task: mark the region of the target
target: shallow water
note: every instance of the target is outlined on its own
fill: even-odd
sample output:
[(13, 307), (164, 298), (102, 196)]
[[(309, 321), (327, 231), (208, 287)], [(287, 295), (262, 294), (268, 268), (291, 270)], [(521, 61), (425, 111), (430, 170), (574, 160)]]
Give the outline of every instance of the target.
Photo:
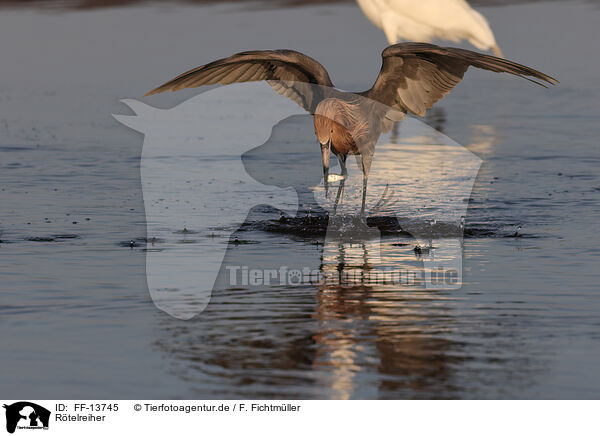
[[(304, 51), (323, 63), (340, 89), (365, 89), (378, 71), (384, 37), (351, 4), (264, 11), (242, 10), (233, 6), (171, 7), (145, 6), (84, 12), (51, 13), (28, 10), (3, 10), (0, 20), (0, 51), (4, 60), (0, 82), (0, 236), (2, 387), (7, 398), (237, 398), (241, 397), (332, 398), (597, 398), (600, 394), (600, 300), (597, 286), (599, 178), (597, 57), (596, 36), (600, 12), (594, 4), (569, 1), (484, 8), (505, 55), (559, 78), (561, 86), (546, 90), (519, 79), (470, 71), (461, 85), (441, 103), (429, 122), (483, 160), (469, 203), (463, 252), (463, 286), (459, 289), (431, 291), (417, 286), (226, 286), (220, 281), (205, 312), (190, 321), (175, 320), (152, 305), (145, 274), (146, 249), (163, 249), (182, 256), (196, 244), (235, 240), (252, 243), (229, 244), (225, 262), (261, 267), (290, 258), (308, 265), (337, 265), (336, 252), (321, 262), (319, 239), (269, 232), (253, 227), (238, 233), (234, 224), (184, 233), (185, 221), (146, 246), (146, 222), (140, 177), (141, 135), (117, 123), (110, 113), (129, 113), (118, 99), (139, 97), (160, 82), (192, 66), (244, 49), (286, 47)], [(395, 264), (419, 265), (413, 240), (395, 238), (381, 245), (380, 256)], [(421, 204), (428, 192), (405, 190), (406, 217), (428, 220), (433, 213)], [(197, 93), (189, 91), (150, 98), (146, 103), (169, 109)], [(360, 247), (346, 252), (346, 267), (360, 270), (369, 251)], [(248, 207), (261, 219), (279, 219), (278, 211)], [(520, 225), (522, 237), (509, 237)]]

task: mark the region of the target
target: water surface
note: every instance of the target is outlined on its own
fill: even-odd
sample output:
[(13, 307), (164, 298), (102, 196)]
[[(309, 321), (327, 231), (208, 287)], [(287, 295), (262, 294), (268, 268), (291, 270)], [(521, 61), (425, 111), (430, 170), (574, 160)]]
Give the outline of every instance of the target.
[[(240, 287), (215, 291), (206, 311), (191, 321), (175, 320), (154, 307), (149, 296), (145, 273), (146, 225), (139, 166), (143, 137), (116, 122), (109, 114), (129, 111), (118, 100), (127, 97), (138, 98), (160, 82), (193, 66), (245, 49), (286, 47), (301, 50), (321, 61), (341, 89), (365, 89), (374, 80), (385, 39), (352, 4), (276, 10), (244, 10), (228, 5), (162, 7), (153, 5), (86, 11), (3, 10), (0, 19), (0, 52), (4, 58), (0, 85), (0, 231), (2, 387), (6, 397), (23, 398), (476, 398), (599, 398), (600, 308), (597, 280), (600, 190), (598, 136), (597, 31), (600, 13), (594, 4), (572, 1), (483, 8), (506, 56), (557, 77), (562, 84), (548, 91), (520, 79), (470, 71), (461, 85), (442, 102), (434, 126), (484, 160), (469, 203), (466, 228), (491, 229), (488, 235), (474, 234), (463, 241), (464, 285), (458, 290), (434, 291), (408, 286), (300, 286)], [(258, 244), (231, 246), (229, 262), (249, 259), (261, 266), (285, 257), (319, 260), (315, 241), (250, 230), (243, 237)], [(147, 103), (168, 109), (196, 94), (189, 91), (150, 98)], [(383, 254), (407, 263), (419, 262), (410, 246), (384, 246)], [(173, 250), (183, 250), (190, 240), (205, 241), (208, 234), (181, 235), (182, 225), (173, 229)], [(226, 244), (236, 228), (212, 231)], [(363, 255), (360, 251), (347, 254), (351, 265)], [(520, 225), (522, 238), (507, 237)]]

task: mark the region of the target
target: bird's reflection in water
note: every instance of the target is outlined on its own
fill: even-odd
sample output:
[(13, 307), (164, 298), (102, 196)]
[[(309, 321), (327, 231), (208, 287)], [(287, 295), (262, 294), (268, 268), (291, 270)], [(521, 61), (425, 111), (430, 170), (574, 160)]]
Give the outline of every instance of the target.
[(493, 152), (494, 146), (499, 142), (499, 136), (494, 126), (478, 124), (476, 125), (472, 125), (472, 134), (469, 142), (466, 146), (470, 151), (482, 157), (488, 157)]
[(455, 357), (461, 345), (443, 335), (454, 327), (455, 321), (451, 309), (444, 304), (445, 297), (411, 287), (385, 286), (345, 286), (324, 284), (315, 288), (274, 289), (257, 292), (246, 289), (215, 292), (212, 302), (200, 316), (187, 322), (161, 316), (157, 345), (169, 359), (171, 370), (184, 380), (199, 394), (224, 398), (240, 397), (281, 398), (375, 398), (452, 397), (456, 395), (453, 371), (465, 358)]
[(447, 119), (446, 110), (442, 107), (434, 107), (429, 110), (425, 116), (423, 120), (424, 122), (434, 129), (444, 134), (444, 130)]
[[(169, 357), (173, 370), (200, 396), (224, 398), (452, 398), (465, 396), (465, 369), (480, 361), (481, 349), (458, 341), (470, 328), (460, 306), (460, 297), (452, 290), (426, 290), (417, 277), (389, 283), (381, 271), (421, 271), (435, 261), (442, 261), (456, 253), (462, 258), (460, 238), (434, 239), (428, 243), (428, 232), (441, 226), (444, 215), (459, 221), (462, 212), (456, 214), (454, 204), (467, 205), (462, 201), (464, 194), (455, 187), (469, 177), (465, 162), (470, 162), (456, 145), (440, 145), (435, 132), (427, 132), (422, 125), (405, 122), (400, 131), (399, 145), (379, 147), (381, 164), (373, 175), (373, 196), (378, 197), (391, 180), (400, 199), (400, 211), (415, 221), (400, 220), (404, 229), (422, 222), (425, 230), (412, 233), (419, 238), (382, 236), (377, 228), (368, 227), (350, 232), (351, 240), (336, 234), (335, 220), (328, 228), (329, 235), (305, 239), (266, 233), (242, 227), (230, 237), (239, 244), (230, 244), (208, 308), (192, 321), (183, 322), (161, 315), (157, 344)], [(304, 216), (308, 207), (315, 213), (324, 202), (319, 181), (322, 176), (318, 165), (306, 165), (316, 170), (290, 171), (292, 166), (315, 160), (314, 143), (302, 141), (313, 128), (305, 116), (291, 118), (275, 127), (270, 141), (241, 157), (247, 172), (258, 180), (281, 187), (291, 186), (296, 189), (302, 207), (297, 218)], [(292, 285), (275, 281), (269, 284), (231, 283), (228, 267), (246, 266), (248, 271), (274, 269), (284, 266), (321, 271), (324, 280), (317, 284)], [(266, 220), (279, 221), (278, 210), (255, 207), (250, 210), (247, 221)], [(282, 138), (294, 144), (295, 160), (278, 141)], [(413, 250), (417, 241), (424, 247), (420, 254)], [(431, 216), (442, 217), (434, 227), (430, 222)], [(356, 210), (348, 194), (349, 211)]]
[(456, 343), (435, 336), (438, 331), (450, 328), (453, 323), (450, 309), (443, 306), (445, 296), (424, 291), (422, 282), (406, 280), (404, 284), (385, 282), (391, 278), (382, 274), (381, 265), (394, 265), (396, 270), (413, 271), (419, 266), (419, 258), (409, 249), (382, 249), (378, 231), (363, 232), (367, 238), (360, 240), (355, 233), (352, 241), (341, 240), (326, 242), (323, 251), (321, 266), (325, 280), (318, 288), (314, 318), (318, 321), (318, 333), (314, 336), (316, 349), (314, 366), (317, 370), (319, 384), (330, 387), (332, 398), (347, 399), (363, 395), (364, 383), (361, 379), (368, 374), (367, 368), (372, 367), (381, 376), (376, 386), (372, 386), (378, 397), (399, 397), (410, 391), (409, 396), (416, 396), (444, 385), (445, 395), (451, 397), (453, 392), (451, 364), (457, 360), (450, 353)]
[[(316, 245), (294, 241), (283, 242), (279, 236), (253, 234), (259, 244), (241, 244), (228, 251), (225, 265), (248, 265), (249, 269), (273, 268), (276, 259), (281, 264), (293, 257), (297, 262), (336, 276), (338, 280), (324, 281), (316, 285), (227, 285), (229, 274), (224, 267), (207, 309), (191, 321), (181, 321), (159, 314), (156, 343), (167, 357), (171, 371), (179, 376), (195, 394), (210, 398), (277, 398), (281, 399), (374, 398), (458, 398), (475, 396), (490, 378), (514, 383), (515, 377), (531, 381), (539, 367), (530, 357), (528, 343), (506, 341), (529, 324), (522, 310), (507, 318), (502, 311), (484, 310), (460, 290), (437, 291), (425, 289), (417, 283), (372, 283), (361, 280), (361, 275), (343, 274), (351, 271), (374, 272), (377, 265), (393, 264), (399, 268), (415, 268), (422, 262), (412, 249), (412, 245), (396, 246), (386, 240), (378, 246), (371, 241), (341, 241), (337, 244)], [(482, 324), (480, 314), (485, 312), (486, 321)]]
[[(460, 344), (435, 335), (444, 328), (451, 328), (453, 321), (450, 309), (438, 306), (433, 316), (430, 297), (415, 289), (399, 289), (395, 287), (345, 287), (324, 285), (317, 294), (317, 309), (314, 316), (319, 322), (319, 332), (315, 337), (317, 349), (313, 366), (330, 368), (330, 371), (317, 371), (320, 384), (331, 387), (331, 398), (344, 399), (357, 397), (402, 398), (437, 395), (451, 397), (456, 389), (452, 380), (452, 365), (461, 360), (452, 353)], [(365, 390), (365, 378), (373, 377), (376, 372), (377, 383)]]

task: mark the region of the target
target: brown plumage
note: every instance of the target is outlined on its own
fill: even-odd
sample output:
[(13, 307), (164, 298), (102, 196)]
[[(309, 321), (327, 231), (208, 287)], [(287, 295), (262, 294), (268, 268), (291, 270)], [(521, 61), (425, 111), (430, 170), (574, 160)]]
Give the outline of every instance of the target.
[[(471, 66), (495, 72), (504, 72), (521, 77), (545, 87), (543, 83), (558, 84), (557, 80), (534, 69), (500, 58), (463, 49), (444, 47), (423, 43), (402, 43), (387, 47), (382, 53), (383, 62), (380, 72), (373, 86), (368, 90), (354, 94), (336, 90), (326, 69), (315, 60), (301, 53), (291, 50), (246, 51), (190, 70), (151, 91), (147, 95), (207, 85), (267, 80), (275, 91), (293, 100), (314, 116), (315, 132), (321, 145), (326, 191), (328, 186), (329, 155), (332, 151), (338, 158), (344, 176), (346, 173), (345, 161), (349, 154), (356, 155), (363, 172), (363, 193), (361, 214), (364, 214), (367, 181), (376, 143), (380, 134), (389, 130), (395, 121), (400, 121), (408, 112), (421, 116), (460, 82), (467, 69)], [(336, 208), (344, 185), (344, 179), (339, 185), (336, 203)]]

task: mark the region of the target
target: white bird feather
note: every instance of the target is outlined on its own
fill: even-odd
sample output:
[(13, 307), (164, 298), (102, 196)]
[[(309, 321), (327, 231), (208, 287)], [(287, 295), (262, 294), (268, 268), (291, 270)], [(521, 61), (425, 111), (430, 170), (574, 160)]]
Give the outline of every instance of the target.
[(483, 15), (471, 8), (465, 0), (357, 0), (358, 4), (367, 18), (376, 26), (383, 30), (389, 43), (394, 44), (400, 41), (431, 42), (435, 40), (448, 40), (456, 43), (465, 40), (477, 48), (483, 50), (492, 50), (498, 57), (502, 55), (489, 24)]

